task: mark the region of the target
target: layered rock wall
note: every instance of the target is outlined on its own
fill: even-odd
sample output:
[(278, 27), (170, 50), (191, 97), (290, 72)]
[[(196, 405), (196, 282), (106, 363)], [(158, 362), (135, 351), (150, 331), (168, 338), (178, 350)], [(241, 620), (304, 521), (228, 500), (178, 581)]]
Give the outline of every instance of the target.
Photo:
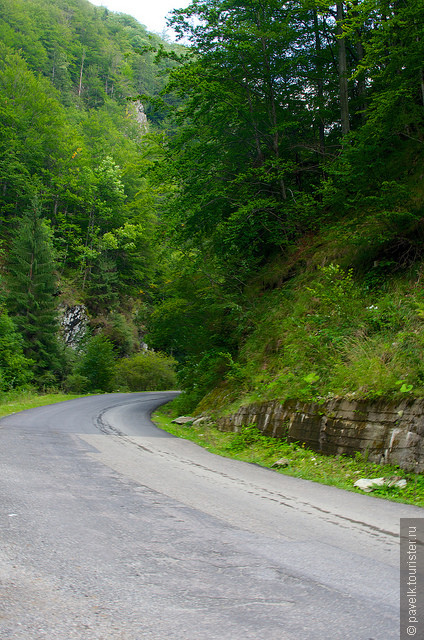
[(218, 425), (222, 430), (238, 431), (244, 425), (255, 424), (263, 433), (278, 438), (286, 438), (292, 442), (301, 442), (318, 452), (335, 455), (340, 454), (352, 455), (356, 452), (361, 452), (372, 462), (396, 464), (405, 469), (420, 472), (424, 471), (424, 400), (406, 401), (395, 404), (363, 400), (353, 401), (342, 399), (333, 399), (323, 404), (291, 402), (281, 404), (276, 401), (254, 404), (241, 407), (235, 414), (217, 419)]

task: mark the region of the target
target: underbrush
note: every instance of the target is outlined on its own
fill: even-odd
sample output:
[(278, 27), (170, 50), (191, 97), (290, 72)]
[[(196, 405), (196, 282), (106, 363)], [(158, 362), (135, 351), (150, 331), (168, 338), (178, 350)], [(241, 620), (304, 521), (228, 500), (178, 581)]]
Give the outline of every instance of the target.
[(285, 466), (275, 469), (276, 472), (356, 492), (363, 493), (354, 487), (354, 482), (361, 478), (393, 477), (407, 479), (407, 484), (405, 488), (382, 486), (375, 490), (369, 495), (424, 507), (424, 475), (409, 473), (393, 465), (380, 465), (369, 462), (362, 454), (357, 453), (354, 458), (343, 456), (327, 456), (314, 452), (301, 443), (293, 443), (263, 435), (260, 430), (253, 426), (245, 426), (237, 433), (219, 431), (215, 425), (205, 421), (195, 425), (188, 423), (184, 425), (170, 423), (175, 413), (172, 403), (157, 410), (153, 415), (153, 419), (157, 426), (177, 436), (194, 442), (216, 454), (256, 464), (270, 468), (280, 459)]
[[(239, 356), (235, 364), (237, 372), (229, 365), (224, 377), (225, 383), (232, 388), (239, 404), (276, 399), (282, 402), (289, 399), (304, 401), (322, 401), (339, 396), (375, 399), (383, 398), (400, 400), (406, 397), (420, 397), (424, 395), (424, 295), (421, 284), (421, 264), (393, 277), (383, 286), (371, 286), (368, 279), (333, 263), (304, 272), (292, 278), (284, 285), (266, 293), (251, 311), (252, 331), (241, 346)], [(202, 410), (207, 409), (207, 398), (202, 404)]]

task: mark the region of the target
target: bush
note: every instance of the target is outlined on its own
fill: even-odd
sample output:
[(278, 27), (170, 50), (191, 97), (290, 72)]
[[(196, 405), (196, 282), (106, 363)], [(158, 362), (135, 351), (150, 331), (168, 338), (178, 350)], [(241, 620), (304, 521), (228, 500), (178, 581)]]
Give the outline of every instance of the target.
[[(79, 377), (79, 381), (83, 383), (83, 378), (88, 379), (88, 388), (83, 391), (107, 391), (112, 391), (115, 368), (115, 356), (112, 343), (106, 337), (101, 334), (97, 334), (89, 339), (81, 359), (74, 372)], [(76, 381), (74, 375), (74, 383)]]
[(15, 328), (13, 321), (4, 309), (0, 309), (0, 391), (5, 391), (25, 385), (33, 379), (33, 361), (25, 357), (23, 351), (23, 341), (21, 336)]
[(122, 314), (115, 312), (106, 317), (101, 317), (97, 318), (101, 327), (102, 334), (110, 340), (118, 357), (124, 357), (130, 355), (136, 351), (137, 341), (137, 330), (134, 324)]
[(164, 354), (150, 351), (145, 351), (121, 360), (116, 364), (115, 373), (115, 383), (116, 387), (123, 387), (133, 391), (146, 391), (172, 389), (176, 387), (177, 381), (175, 370), (176, 361)]
[(226, 448), (228, 451), (238, 452), (255, 445), (260, 445), (264, 446), (269, 443), (270, 438), (266, 436), (254, 425), (244, 425), (234, 436)]
[(63, 390), (67, 393), (73, 393), (82, 394), (88, 392), (90, 385), (90, 380), (86, 377), (76, 373), (68, 375), (63, 384)]

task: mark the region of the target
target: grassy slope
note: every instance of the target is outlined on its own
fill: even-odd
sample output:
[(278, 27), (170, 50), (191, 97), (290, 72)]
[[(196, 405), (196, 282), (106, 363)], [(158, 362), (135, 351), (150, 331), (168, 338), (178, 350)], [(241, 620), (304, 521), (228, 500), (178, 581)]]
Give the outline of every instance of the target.
[(57, 403), (83, 396), (58, 393), (53, 393), (41, 395), (36, 393), (33, 391), (22, 391), (18, 391), (0, 395), (0, 418), (28, 409)]
[(200, 405), (200, 410), (207, 412), (217, 406), (228, 412), (243, 404), (260, 400), (287, 399), (318, 401), (340, 396), (348, 397), (400, 399), (424, 396), (424, 289), (422, 285), (424, 263), (413, 241), (424, 233), (424, 223), (418, 220), (410, 231), (410, 239), (404, 232), (402, 253), (389, 261), (385, 256), (400, 239), (390, 237), (389, 233), (377, 235), (375, 228), (368, 229), (375, 221), (365, 218), (361, 221), (340, 223), (304, 240), (288, 258), (275, 260), (266, 267), (251, 284), (247, 292), (250, 306), (245, 318), (250, 330), (241, 346), (237, 361), (227, 372), (223, 384), (209, 394)]

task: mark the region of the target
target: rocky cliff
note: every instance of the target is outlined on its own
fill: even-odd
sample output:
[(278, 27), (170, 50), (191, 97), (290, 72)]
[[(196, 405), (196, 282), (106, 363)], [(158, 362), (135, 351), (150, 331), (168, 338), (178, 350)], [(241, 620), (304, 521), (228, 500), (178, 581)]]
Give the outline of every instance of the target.
[(313, 450), (326, 454), (341, 454), (352, 455), (356, 452), (360, 452), (372, 462), (396, 464), (404, 469), (419, 472), (424, 471), (424, 400), (406, 401), (392, 404), (387, 402), (360, 400), (355, 401), (339, 398), (321, 404), (315, 403), (307, 404), (296, 402), (279, 403), (275, 401), (242, 406), (235, 414), (218, 418), (217, 422), (220, 429), (237, 431), (242, 425), (254, 424), (267, 435), (286, 438), (290, 441), (304, 443)]

